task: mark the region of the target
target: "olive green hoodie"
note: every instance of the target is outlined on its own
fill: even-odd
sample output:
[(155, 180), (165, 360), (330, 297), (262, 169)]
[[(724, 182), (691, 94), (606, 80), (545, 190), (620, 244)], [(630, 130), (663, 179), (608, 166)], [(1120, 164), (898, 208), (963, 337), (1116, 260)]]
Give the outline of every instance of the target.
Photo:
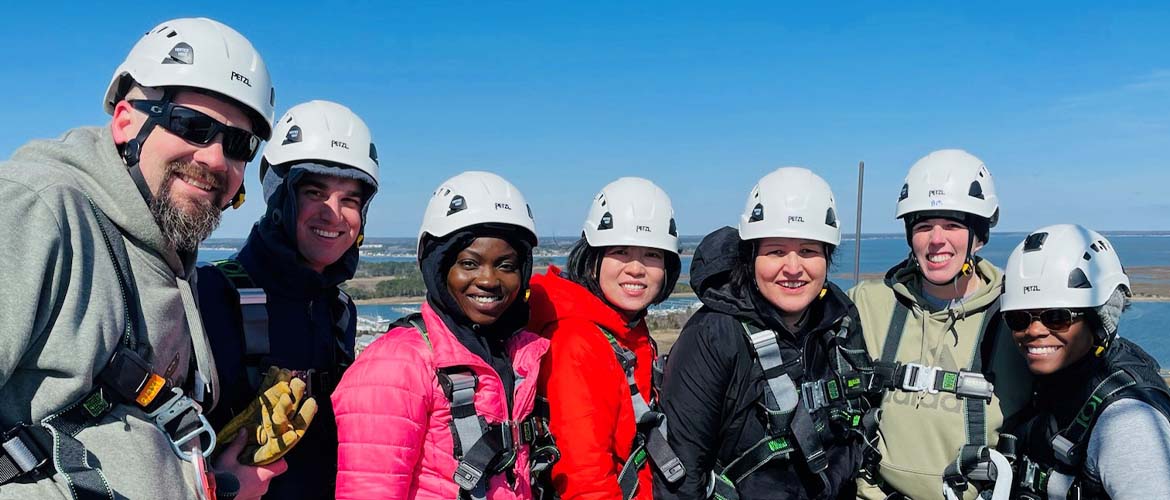
[[(962, 446), (968, 443), (965, 404), (985, 405), (987, 444), (995, 445), (1006, 415), (1012, 415), (1028, 404), (1032, 379), (1003, 321), (988, 326), (987, 335), (995, 335), (994, 344), (982, 371), (996, 385), (990, 405), (978, 400), (963, 400), (950, 393), (889, 391), (883, 398), (878, 447), (881, 453), (880, 480), (859, 479), (859, 498), (881, 499), (894, 490), (916, 499), (942, 498), (942, 475), (946, 467), (955, 460)], [(934, 366), (949, 370), (968, 369), (981, 353), (977, 340), (989, 312), (997, 311), (1003, 283), (1003, 272), (987, 261), (977, 258), (975, 279), (982, 280), (978, 290), (952, 307), (934, 311), (925, 302), (919, 270), (905, 261), (891, 269), (883, 280), (865, 280), (847, 292), (859, 310), (868, 352), (875, 360), (881, 358), (896, 304), (901, 301), (909, 310), (897, 351), (896, 361)], [(968, 488), (964, 498), (975, 498), (975, 488)], [(883, 492), (874, 483), (882, 483)]]
[[(0, 163), (0, 246), (0, 412), (0, 424), (4, 431), (19, 422), (35, 423), (86, 395), (118, 344), (127, 318), (113, 264), (86, 196), (90, 196), (121, 232), (139, 299), (135, 321), (140, 339), (147, 344), (154, 370), (182, 387), (187, 379), (194, 345), (201, 371), (208, 381), (215, 381), (214, 369), (192, 290), (195, 255), (182, 257), (166, 245), (160, 230), (118, 154), (108, 128), (80, 128), (69, 131), (59, 139), (32, 142), (17, 150), (10, 161)], [(194, 474), (171, 450), (167, 438), (136, 406), (116, 405), (108, 414), (76, 435), (90, 453), (90, 464), (100, 466), (116, 498), (190, 498), (194, 496)], [(34, 482), (0, 485), (0, 498), (67, 498), (70, 486), (59, 476)]]

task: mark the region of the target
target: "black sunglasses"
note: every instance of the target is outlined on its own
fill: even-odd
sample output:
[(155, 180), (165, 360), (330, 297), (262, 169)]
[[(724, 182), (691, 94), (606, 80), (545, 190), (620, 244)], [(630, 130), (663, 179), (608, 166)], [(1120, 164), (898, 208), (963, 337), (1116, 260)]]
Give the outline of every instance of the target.
[(246, 130), (226, 125), (204, 113), (166, 101), (142, 100), (132, 100), (128, 103), (135, 109), (148, 114), (164, 129), (187, 141), (202, 145), (209, 144), (218, 134), (223, 133), (223, 149), (225, 157), (246, 162), (250, 162), (255, 156), (259, 148), (261, 140), (258, 136)]
[(1085, 313), (1064, 308), (1057, 308), (1053, 309), (1047, 309), (1035, 314), (1030, 311), (1022, 310), (1008, 311), (1003, 313), (1003, 317), (1009, 328), (1013, 331), (1024, 331), (1030, 326), (1032, 322), (1038, 319), (1044, 327), (1052, 331), (1062, 331), (1068, 329), (1074, 321), (1085, 315)]

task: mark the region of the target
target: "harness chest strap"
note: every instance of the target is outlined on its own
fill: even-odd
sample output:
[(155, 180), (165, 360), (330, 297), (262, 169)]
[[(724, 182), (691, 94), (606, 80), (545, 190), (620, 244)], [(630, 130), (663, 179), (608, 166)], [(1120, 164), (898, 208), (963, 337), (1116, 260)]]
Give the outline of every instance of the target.
[(638, 472), (645, 463), (648, 458), (667, 482), (673, 483), (682, 479), (686, 473), (681, 461), (669, 445), (667, 434), (668, 429), (665, 415), (651, 408), (641, 395), (636, 383), (635, 372), (637, 359), (636, 354), (620, 345), (612, 334), (599, 325), (599, 329), (607, 339), (625, 376), (631, 396), (631, 402), (637, 430), (634, 444), (629, 457), (623, 465), (618, 475), (618, 481), (623, 500), (632, 498), (638, 486)]

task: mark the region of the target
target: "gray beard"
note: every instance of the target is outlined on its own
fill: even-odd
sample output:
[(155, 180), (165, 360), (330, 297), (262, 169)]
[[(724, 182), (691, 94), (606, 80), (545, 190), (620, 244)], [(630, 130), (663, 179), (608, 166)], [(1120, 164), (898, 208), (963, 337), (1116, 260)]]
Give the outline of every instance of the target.
[(175, 204), (171, 196), (171, 187), (176, 177), (177, 165), (169, 165), (160, 191), (151, 201), (150, 210), (160, 229), (165, 242), (177, 251), (184, 252), (195, 252), (202, 241), (209, 237), (219, 224), (222, 213), (221, 207), (193, 201), (194, 206), (193, 213), (189, 213)]

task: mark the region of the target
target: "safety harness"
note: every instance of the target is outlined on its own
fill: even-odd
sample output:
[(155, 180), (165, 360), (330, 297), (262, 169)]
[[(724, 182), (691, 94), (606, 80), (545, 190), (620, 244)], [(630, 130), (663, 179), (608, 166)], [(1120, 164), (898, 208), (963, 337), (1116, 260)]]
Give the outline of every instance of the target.
[[(854, 347), (847, 344), (852, 319), (845, 315), (835, 328), (824, 335), (830, 350), (830, 373), (824, 378), (802, 382), (799, 387), (794, 380), (804, 380), (803, 356), (785, 360), (780, 349), (779, 335), (774, 330), (763, 329), (748, 321), (741, 322), (754, 361), (761, 369), (766, 382), (760, 407), (765, 427), (765, 436), (746, 451), (726, 464), (717, 463), (707, 497), (723, 500), (735, 500), (739, 498), (736, 485), (773, 460), (792, 460), (797, 452), (820, 482), (821, 489), (828, 487), (826, 473), (829, 463), (821, 435), (833, 425), (863, 435), (866, 427), (876, 427), (877, 413), (863, 398), (867, 393), (866, 379), (872, 377), (872, 370), (863, 346)], [(811, 334), (806, 343), (814, 340)]]
[[(436, 375), (450, 406), (454, 456), (459, 462), (453, 477), (460, 490), (460, 499), (483, 500), (487, 495), (488, 477), (502, 473), (510, 475), (516, 460), (517, 448), (522, 445), (529, 445), (529, 472), (535, 498), (542, 498), (552, 493), (542, 480), (545, 474), (560, 457), (548, 425), (550, 408), (546, 399), (537, 397), (531, 414), (519, 423), (511, 420), (490, 424), (477, 413), (474, 402), (475, 391), (478, 387), (478, 377), (468, 367), (457, 366), (438, 369)], [(409, 325), (417, 330), (433, 353), (433, 348), (425, 324), (420, 315), (414, 314), (395, 323), (392, 327)], [(525, 379), (514, 370), (515, 384), (519, 385)]]
[[(241, 263), (233, 258), (213, 262), (214, 267), (222, 273), (237, 296), (244, 337), (244, 360), (249, 383), (254, 390), (259, 389), (264, 373), (274, 363), (270, 356), (270, 336), (267, 307), (267, 292), (262, 288), (257, 286)], [(337, 298), (331, 308), (332, 316), (335, 320), (333, 324), (334, 343), (332, 368), (327, 370), (309, 369), (304, 371), (309, 395), (324, 397), (331, 395), (345, 370), (353, 362), (354, 356), (344, 341), (352, 317), (349, 308), (350, 296), (339, 288)]]
[(626, 378), (629, 388), (636, 427), (635, 437), (628, 459), (623, 463), (618, 476), (618, 481), (623, 500), (628, 500), (634, 497), (639, 485), (639, 472), (649, 459), (667, 482), (674, 483), (682, 479), (685, 474), (684, 466), (668, 443), (667, 436), (668, 429), (665, 414), (658, 410), (657, 392), (663, 373), (661, 360), (657, 356), (657, 347), (650, 338), (655, 354), (655, 358), (652, 364), (651, 394), (649, 405), (641, 395), (636, 383), (635, 372), (637, 361), (636, 354), (620, 345), (612, 333), (598, 325), (599, 330), (607, 339)]
[[(64, 476), (73, 498), (79, 500), (114, 499), (115, 495), (101, 469), (90, 465), (86, 448), (75, 436), (84, 429), (97, 423), (117, 405), (131, 405), (139, 408), (166, 435), (174, 453), (185, 461), (196, 463), (197, 470), (215, 447), (215, 433), (203, 415), (200, 405), (153, 368), (149, 360), (149, 347), (141, 342), (133, 319), (139, 316), (137, 293), (124, 243), (117, 228), (91, 198), (86, 197), (99, 224), (100, 232), (115, 269), (126, 320), (119, 345), (94, 382), (94, 388), (81, 399), (34, 424), (19, 423), (3, 433), (0, 455), (0, 485), (18, 481), (35, 481), (58, 473)], [(194, 380), (196, 395), (204, 390), (199, 380)], [(208, 439), (206, 449), (202, 449), (201, 437)]]
[[(937, 393), (942, 392), (952, 394), (963, 403), (967, 443), (961, 448), (958, 458), (944, 471), (943, 480), (946, 489), (961, 496), (969, 484), (963, 471), (993, 480), (997, 477), (990, 461), (996, 450), (987, 447), (987, 429), (986, 406), (992, 401), (994, 386), (983, 373), (985, 358), (995, 346), (1000, 318), (999, 305), (996, 301), (984, 312), (972, 356), (965, 369), (955, 370), (915, 363), (904, 363), (896, 361), (909, 311), (906, 305), (899, 301), (895, 305), (880, 360), (875, 362), (873, 380), (869, 382), (870, 387), (882, 391), (892, 391)], [(875, 452), (869, 454), (864, 469), (875, 478), (881, 457)]]
[(1126, 397), (1145, 402), (1158, 410), (1165, 418), (1170, 419), (1170, 393), (1164, 386), (1151, 389), (1162, 396), (1160, 402), (1139, 388), (1142, 384), (1139, 378), (1125, 369), (1117, 369), (1096, 385), (1070, 424), (1062, 429), (1058, 429), (1054, 415), (1032, 421), (1028, 432), (1043, 432), (1041, 436), (1050, 448), (1054, 461), (1035, 460), (1039, 453), (1028, 453), (1018, 457), (1017, 436), (1010, 434), (1001, 434), (999, 450), (1011, 461), (1018, 479), (1013, 497), (1031, 500), (1055, 500), (1109, 498), (1100, 482), (1083, 473), (1086, 450), (1090, 436), (1099, 416), (1109, 404)]

